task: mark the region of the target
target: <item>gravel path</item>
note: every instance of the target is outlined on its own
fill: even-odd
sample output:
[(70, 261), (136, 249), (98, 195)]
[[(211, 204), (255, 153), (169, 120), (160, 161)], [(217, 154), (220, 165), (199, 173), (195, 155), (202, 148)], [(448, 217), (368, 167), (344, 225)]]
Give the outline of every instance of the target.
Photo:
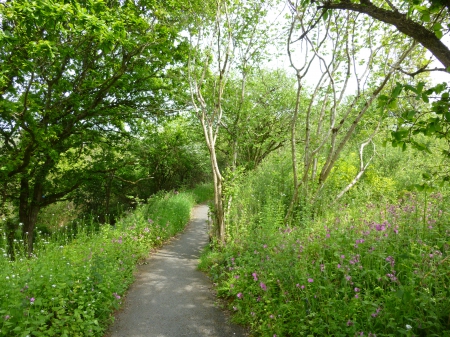
[(106, 337), (175, 337), (190, 336), (194, 337), (209, 336), (219, 337), (246, 336), (244, 329), (238, 326), (230, 324), (226, 314), (215, 305), (215, 296), (211, 290), (212, 286), (207, 277), (201, 272), (197, 270), (198, 259), (202, 249), (207, 243), (207, 232), (206, 228), (208, 207), (204, 205), (194, 207), (192, 220), (185, 231), (177, 236), (168, 244), (146, 261), (147, 264), (141, 265), (138, 270), (138, 274), (126, 297), (123, 310), (117, 314), (115, 323), (111, 326)]

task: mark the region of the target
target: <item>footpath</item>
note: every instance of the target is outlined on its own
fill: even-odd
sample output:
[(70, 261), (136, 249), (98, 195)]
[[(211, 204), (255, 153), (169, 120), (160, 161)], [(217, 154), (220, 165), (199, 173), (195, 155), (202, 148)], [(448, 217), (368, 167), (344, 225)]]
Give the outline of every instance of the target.
[(129, 290), (124, 300), (124, 307), (116, 316), (116, 320), (104, 337), (204, 337), (238, 337), (247, 335), (243, 328), (230, 323), (228, 315), (217, 306), (211, 283), (207, 277), (201, 271), (197, 270), (198, 260), (202, 249), (207, 243), (207, 216), (208, 208), (205, 204), (194, 207), (192, 221), (187, 225), (186, 229), (140, 266), (135, 281)]

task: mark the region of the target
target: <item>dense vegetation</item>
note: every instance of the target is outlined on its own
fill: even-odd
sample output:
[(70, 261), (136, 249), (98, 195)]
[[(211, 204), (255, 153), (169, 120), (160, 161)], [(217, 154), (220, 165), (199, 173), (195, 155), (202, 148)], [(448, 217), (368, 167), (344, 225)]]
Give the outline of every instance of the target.
[[(2, 318), (0, 328), (0, 336), (101, 336), (112, 319), (112, 313), (120, 307), (121, 298), (133, 279), (136, 264), (148, 255), (150, 251), (184, 228), (188, 222), (193, 205), (210, 197), (209, 186), (200, 186), (192, 192), (161, 193), (150, 198), (146, 204), (142, 204), (118, 220), (114, 227), (106, 224), (96, 228), (95, 220), (79, 222), (71, 226), (54, 228), (51, 234), (37, 232), (33, 257), (29, 260), (23, 252), (13, 264), (3, 256), (0, 260), (0, 276), (1, 282), (0, 293), (1, 303), (0, 314)], [(0, 246), (5, 247), (5, 236), (3, 232), (0, 236)], [(16, 245), (21, 246), (21, 240), (17, 240)], [(5, 255), (5, 248), (0, 248)]]
[(450, 334), (449, 183), (450, 136), (449, 35), (449, 3), (439, 0), (281, 1), (85, 1), (13, 0), (0, 3), (0, 206), (1, 230), (0, 319), (1, 335), (100, 335), (125, 288), (118, 284), (129, 284), (134, 264), (153, 246), (182, 227), (194, 199), (186, 193), (175, 194), (208, 180), (213, 184), (211, 245), (203, 256), (202, 267), (212, 275), (219, 295), (228, 299), (236, 321), (251, 326), (255, 336), (355, 336), (441, 336)]
[[(410, 154), (389, 150), (391, 159), (402, 156), (386, 177), (380, 167), (370, 172), (355, 190), (337, 204), (326, 203), (316, 207), (302, 201), (296, 218), (290, 226), (283, 225), (290, 191), (285, 179), (289, 171), (286, 156), (281, 153), (268, 159), (252, 175), (242, 175), (233, 192), (236, 203), (229, 215), (229, 243), (220, 250), (206, 250), (203, 256), (201, 267), (209, 272), (219, 295), (229, 299), (229, 309), (234, 312), (234, 320), (250, 326), (257, 336), (445, 336), (450, 334), (450, 273), (450, 215), (449, 211), (450, 195), (448, 189), (417, 193), (407, 191), (403, 175), (408, 166), (417, 162)], [(338, 165), (344, 171), (356, 170), (350, 156)], [(337, 169), (331, 180), (345, 179)]]

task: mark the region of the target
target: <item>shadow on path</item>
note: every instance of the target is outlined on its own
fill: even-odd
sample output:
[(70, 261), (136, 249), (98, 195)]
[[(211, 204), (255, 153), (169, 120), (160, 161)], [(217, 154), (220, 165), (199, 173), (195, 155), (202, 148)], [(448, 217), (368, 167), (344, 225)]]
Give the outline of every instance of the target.
[(138, 274), (126, 297), (123, 310), (116, 316), (116, 320), (109, 330), (106, 336), (111, 337), (173, 337), (190, 336), (194, 337), (211, 336), (217, 337), (246, 336), (245, 330), (241, 327), (229, 323), (226, 314), (214, 305), (215, 297), (210, 289), (212, 285), (206, 276), (197, 269), (201, 250), (207, 243), (208, 238), (206, 228), (208, 207), (204, 205), (194, 207), (192, 220), (184, 232), (175, 237), (172, 241), (155, 254), (143, 265), (138, 268)]

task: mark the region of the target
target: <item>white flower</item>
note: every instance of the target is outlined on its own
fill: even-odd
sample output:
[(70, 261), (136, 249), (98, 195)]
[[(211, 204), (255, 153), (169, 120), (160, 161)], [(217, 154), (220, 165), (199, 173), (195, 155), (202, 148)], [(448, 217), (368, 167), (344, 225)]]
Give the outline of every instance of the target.
[(408, 330), (412, 329), (412, 326), (407, 324), (406, 327), (407, 331)]
[(54, 284), (51, 286), (54, 288), (57, 286)]

